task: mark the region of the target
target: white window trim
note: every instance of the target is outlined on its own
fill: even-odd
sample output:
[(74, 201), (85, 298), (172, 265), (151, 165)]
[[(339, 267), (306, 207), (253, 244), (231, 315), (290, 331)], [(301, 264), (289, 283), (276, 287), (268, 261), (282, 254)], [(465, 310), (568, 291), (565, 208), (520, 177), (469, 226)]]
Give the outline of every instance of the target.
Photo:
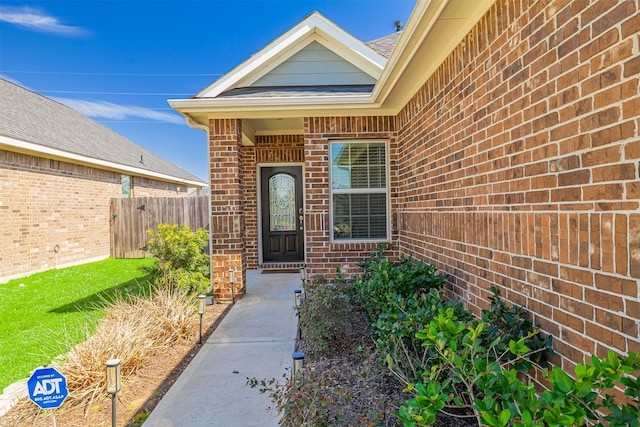
[[(328, 160), (329, 164), (329, 229), (330, 243), (340, 244), (357, 243), (371, 243), (390, 242), (391, 220), (390, 185), (390, 164), (389, 153), (390, 149), (388, 140), (382, 139), (335, 139), (329, 141), (329, 156)], [(349, 144), (352, 143), (383, 143), (385, 147), (385, 180), (386, 186), (382, 189), (375, 188), (359, 189), (342, 189), (334, 190), (333, 185), (332, 171), (333, 169), (333, 144)], [(334, 225), (333, 194), (364, 194), (370, 194), (372, 193), (385, 194), (386, 210), (386, 236), (383, 238), (361, 239), (334, 239)]]

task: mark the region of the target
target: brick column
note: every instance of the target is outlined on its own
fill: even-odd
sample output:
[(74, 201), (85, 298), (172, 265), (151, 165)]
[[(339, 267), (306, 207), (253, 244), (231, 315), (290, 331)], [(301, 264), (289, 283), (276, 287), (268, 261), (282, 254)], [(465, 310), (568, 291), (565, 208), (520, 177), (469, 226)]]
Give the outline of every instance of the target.
[(209, 122), (210, 173), (211, 199), (211, 223), (212, 245), (211, 251), (213, 293), (216, 300), (225, 301), (231, 300), (232, 292), (228, 269), (235, 270), (234, 290), (236, 297), (241, 297), (245, 292), (245, 281), (246, 277), (244, 248), (245, 224), (243, 198), (243, 168), (241, 144), (241, 122), (237, 119), (216, 119)]

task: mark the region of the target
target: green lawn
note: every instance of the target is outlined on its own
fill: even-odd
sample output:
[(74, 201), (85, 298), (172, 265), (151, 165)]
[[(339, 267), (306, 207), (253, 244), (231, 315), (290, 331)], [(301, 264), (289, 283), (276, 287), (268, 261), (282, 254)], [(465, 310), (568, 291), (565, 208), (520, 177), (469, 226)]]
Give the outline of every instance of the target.
[(31, 276), (14, 280), (0, 285), (0, 390), (17, 380), (28, 377), (30, 371), (39, 366), (50, 363), (57, 355), (64, 354), (74, 345), (85, 340), (95, 329), (103, 313), (104, 302), (112, 299), (117, 294), (143, 293), (148, 287), (148, 277), (141, 267), (153, 263), (151, 259), (108, 259), (103, 261), (35, 274)]

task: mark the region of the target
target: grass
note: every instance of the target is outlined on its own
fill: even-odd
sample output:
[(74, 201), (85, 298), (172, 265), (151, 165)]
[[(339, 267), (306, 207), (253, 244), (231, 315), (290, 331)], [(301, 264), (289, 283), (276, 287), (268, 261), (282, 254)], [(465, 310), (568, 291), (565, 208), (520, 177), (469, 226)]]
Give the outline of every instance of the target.
[(31, 276), (14, 280), (0, 285), (0, 390), (17, 380), (28, 377), (31, 371), (37, 367), (50, 363), (56, 356), (67, 353), (74, 345), (87, 339), (95, 330), (104, 313), (103, 306), (109, 301), (113, 301), (118, 294), (141, 295), (148, 289), (148, 278), (146, 272), (140, 268), (153, 263), (151, 259), (108, 259), (103, 261), (35, 274)]

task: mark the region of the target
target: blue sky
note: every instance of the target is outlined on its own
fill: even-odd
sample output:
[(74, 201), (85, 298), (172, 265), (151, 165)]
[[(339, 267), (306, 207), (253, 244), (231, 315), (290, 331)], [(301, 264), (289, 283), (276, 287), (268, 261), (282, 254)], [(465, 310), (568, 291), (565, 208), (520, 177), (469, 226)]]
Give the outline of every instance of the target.
[(169, 107), (167, 99), (187, 98), (197, 93), (313, 12), (318, 11), (360, 40), (369, 41), (392, 33), (395, 20), (407, 21), (416, 0), (324, 0), (240, 1), (174, 0), (162, 1), (140, 0), (82, 0), (17, 1), (0, 0), (0, 76), (72, 107), (95, 120), (205, 180), (208, 176), (206, 134), (202, 131), (189, 128), (180, 115)]

